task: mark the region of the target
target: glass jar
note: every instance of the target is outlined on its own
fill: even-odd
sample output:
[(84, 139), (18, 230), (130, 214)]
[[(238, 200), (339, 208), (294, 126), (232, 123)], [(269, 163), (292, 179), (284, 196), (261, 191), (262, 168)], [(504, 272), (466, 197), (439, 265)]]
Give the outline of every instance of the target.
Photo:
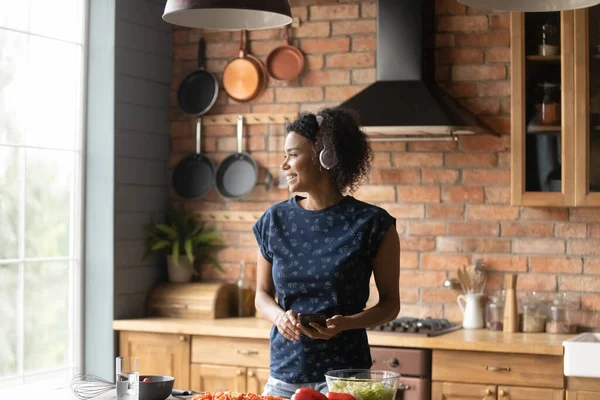
[(544, 310), (543, 303), (539, 295), (534, 292), (530, 292), (523, 300), (523, 305), (522, 318), (520, 322), (522, 332), (535, 333), (545, 331), (546, 323), (546, 316)]
[(486, 309), (486, 326), (489, 330), (498, 331), (502, 331), (503, 329), (504, 304), (505, 300), (504, 295), (504, 290), (499, 290), (493, 295), (488, 297), (488, 301)]
[(550, 333), (563, 334), (567, 334), (576, 333), (577, 325), (572, 319), (572, 315), (575, 308), (574, 300), (565, 293), (557, 293), (550, 298), (547, 305), (548, 309), (547, 314), (546, 331)]
[(556, 21), (552, 19), (548, 19), (540, 26), (539, 31), (539, 37), (538, 54), (542, 56), (555, 56), (560, 54), (560, 31)]
[(537, 120), (540, 125), (549, 126), (553, 126), (560, 125), (561, 119), (561, 111), (560, 100), (561, 96), (559, 84), (550, 82), (538, 83), (539, 94), (540, 93), (539, 101), (536, 107), (537, 109)]

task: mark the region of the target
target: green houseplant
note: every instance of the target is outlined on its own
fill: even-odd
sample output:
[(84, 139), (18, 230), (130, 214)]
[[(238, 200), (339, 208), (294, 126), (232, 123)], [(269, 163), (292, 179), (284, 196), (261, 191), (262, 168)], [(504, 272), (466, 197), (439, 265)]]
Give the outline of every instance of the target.
[(191, 214), (184, 211), (178, 211), (171, 207), (166, 212), (167, 220), (166, 224), (152, 223), (143, 227), (146, 233), (146, 256), (153, 252), (167, 252), (169, 281), (179, 283), (192, 281), (193, 275), (198, 275), (194, 267), (196, 261), (213, 265), (218, 271), (224, 272), (222, 267), (213, 254), (225, 247), (220, 242), (220, 236), (217, 232), (207, 229), (204, 223), (196, 220)]

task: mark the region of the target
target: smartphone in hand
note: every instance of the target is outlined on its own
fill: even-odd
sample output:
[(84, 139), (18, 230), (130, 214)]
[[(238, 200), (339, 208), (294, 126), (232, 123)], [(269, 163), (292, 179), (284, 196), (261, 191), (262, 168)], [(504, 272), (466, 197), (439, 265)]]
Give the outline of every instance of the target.
[(315, 313), (305, 314), (299, 313), (298, 318), (302, 326), (307, 327), (312, 329), (313, 328), (309, 325), (312, 321), (313, 322), (320, 325), (324, 327), (326, 327), (326, 322), (327, 316), (326, 318), (325, 314), (319, 313)]

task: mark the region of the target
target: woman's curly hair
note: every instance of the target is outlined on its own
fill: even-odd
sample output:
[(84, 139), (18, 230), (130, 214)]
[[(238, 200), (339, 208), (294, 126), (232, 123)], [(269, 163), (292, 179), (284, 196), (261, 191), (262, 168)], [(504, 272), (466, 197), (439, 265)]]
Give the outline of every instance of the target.
[[(313, 143), (315, 150), (315, 156), (318, 164), (318, 155), (323, 148), (333, 150), (337, 161), (334, 167), (329, 170), (332, 180), (340, 192), (354, 192), (363, 181), (367, 179), (373, 157), (371, 146), (366, 135), (360, 128), (356, 114), (350, 110), (339, 108), (326, 108), (316, 114), (309, 113), (301, 116), (287, 127), (287, 132), (294, 132), (303, 136)], [(317, 116), (321, 116), (323, 120), (319, 127)]]

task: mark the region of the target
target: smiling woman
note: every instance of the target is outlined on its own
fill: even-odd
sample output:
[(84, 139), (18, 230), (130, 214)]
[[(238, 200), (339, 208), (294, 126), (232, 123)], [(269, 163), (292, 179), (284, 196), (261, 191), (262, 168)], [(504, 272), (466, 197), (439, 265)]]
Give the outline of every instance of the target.
[[(399, 311), (399, 241), (394, 218), (381, 208), (358, 200), (346, 193), (356, 189), (370, 169), (371, 150), (365, 134), (360, 129), (353, 114), (343, 109), (326, 109), (317, 114), (304, 115), (288, 126), (284, 149), (285, 157), (281, 167), (285, 174), (291, 192), (306, 194), (274, 205), (265, 212), (253, 227), (259, 248), (258, 257), (256, 307), (260, 314), (273, 323), (271, 334), (271, 362), (270, 377), (262, 394), (290, 398), (298, 388), (309, 388), (326, 393), (325, 373), (333, 369), (370, 368), (372, 363), (365, 329), (395, 319)], [(372, 273), (379, 292), (379, 302), (372, 308), (365, 310)], [(301, 324), (298, 315), (320, 313), (326, 316), (325, 326), (311, 321), (308, 326)]]

